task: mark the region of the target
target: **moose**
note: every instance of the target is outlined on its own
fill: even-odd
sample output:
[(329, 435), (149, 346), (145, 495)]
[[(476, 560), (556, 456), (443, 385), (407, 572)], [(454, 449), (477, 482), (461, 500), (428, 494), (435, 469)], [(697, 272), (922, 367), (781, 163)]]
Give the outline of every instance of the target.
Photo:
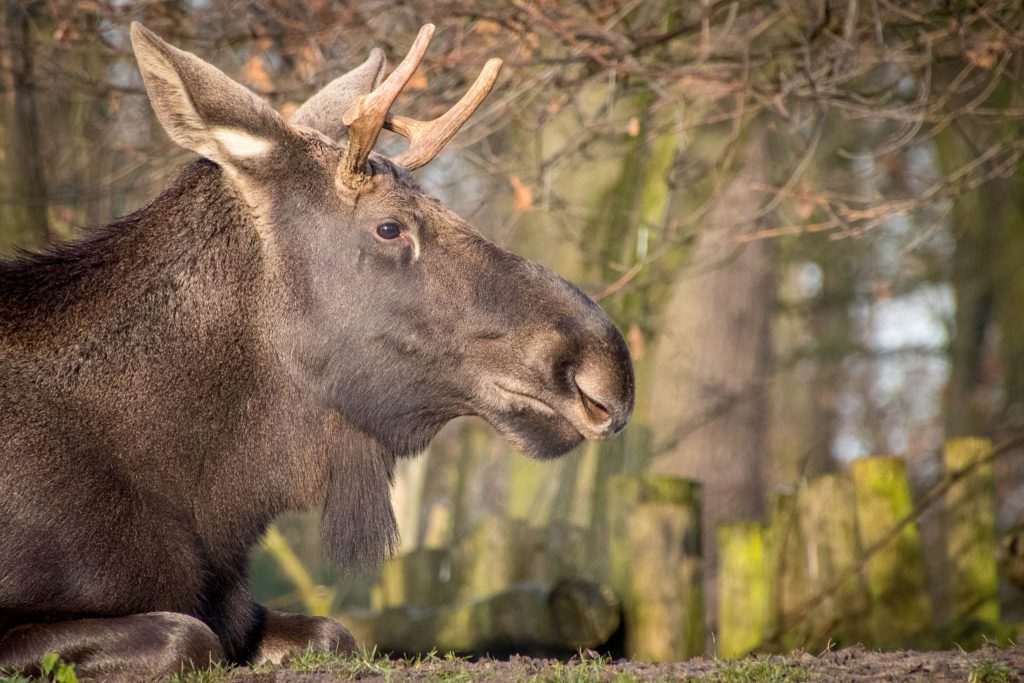
[[(490, 242), (412, 180), (410, 172), (430, 162), (479, 106), (494, 84), (502, 62), (491, 59), (462, 99), (441, 117), (425, 122), (390, 113), (391, 106), (421, 61), (434, 28), (423, 26), (406, 57), (387, 78), (381, 50), (313, 95), (287, 121), (263, 99), (200, 58), (169, 45), (137, 22), (130, 27), (133, 47), (156, 118), (175, 142), (200, 156), (146, 207), (71, 242), (0, 261), (0, 668), (34, 673), (42, 655), (53, 650), (88, 678), (137, 680), (171, 675), (192, 664), (278, 662), (308, 648), (343, 652), (355, 646), (351, 634), (333, 619), (281, 613), (253, 602), (246, 577), (249, 552), (282, 511), (322, 507), (322, 540), (330, 559), (349, 569), (374, 566), (395, 550), (397, 531), (390, 498), (395, 461), (421, 452), (444, 424), (458, 416), (477, 415), (526, 454), (539, 459), (557, 458), (587, 439), (608, 440), (625, 426), (632, 412), (634, 391), (631, 358), (622, 335), (600, 307), (570, 282)], [(408, 149), (392, 159), (372, 151), (383, 128), (409, 139)]]

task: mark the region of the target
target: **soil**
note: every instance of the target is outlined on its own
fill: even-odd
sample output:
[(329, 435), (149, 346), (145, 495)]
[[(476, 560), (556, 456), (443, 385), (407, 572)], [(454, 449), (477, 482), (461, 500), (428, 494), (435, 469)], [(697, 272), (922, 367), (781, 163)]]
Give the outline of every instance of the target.
[(486, 659), (471, 660), (428, 658), (419, 661), (379, 660), (357, 664), (322, 664), (311, 671), (301, 671), (285, 666), (266, 672), (240, 670), (230, 677), (231, 683), (322, 683), (339, 680), (382, 681), (569, 681), (581, 683), (592, 681), (659, 681), (674, 680), (719, 681), (726, 683), (802, 681), (912, 681), (976, 683), (1000, 683), (1024, 680), (1024, 639), (1004, 649), (988, 644), (972, 653), (959, 650), (935, 652), (902, 651), (881, 653), (857, 647), (827, 652), (817, 656), (804, 653), (752, 656), (732, 661), (698, 658), (675, 664), (647, 664), (588, 656), (570, 661), (514, 656), (504, 660)]

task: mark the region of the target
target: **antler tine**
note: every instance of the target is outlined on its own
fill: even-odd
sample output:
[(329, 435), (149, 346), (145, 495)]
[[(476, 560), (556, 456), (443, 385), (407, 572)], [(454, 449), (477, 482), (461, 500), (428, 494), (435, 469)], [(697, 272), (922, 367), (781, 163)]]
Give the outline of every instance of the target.
[(384, 121), (384, 127), (403, 136), (410, 140), (410, 146), (407, 151), (392, 159), (396, 163), (411, 170), (420, 168), (432, 160), (481, 105), (493, 87), (503, 63), (500, 58), (491, 58), (485, 65), (475, 82), (458, 103), (441, 116), (431, 121), (422, 121), (398, 115), (388, 114)]
[(338, 171), (339, 178), (351, 187), (358, 187), (368, 177), (365, 171), (365, 165), (383, 126), (389, 109), (421, 62), (435, 28), (433, 24), (425, 24), (420, 30), (407, 55), (386, 80), (370, 93), (359, 98), (344, 114), (343, 122), (348, 128), (348, 148)]

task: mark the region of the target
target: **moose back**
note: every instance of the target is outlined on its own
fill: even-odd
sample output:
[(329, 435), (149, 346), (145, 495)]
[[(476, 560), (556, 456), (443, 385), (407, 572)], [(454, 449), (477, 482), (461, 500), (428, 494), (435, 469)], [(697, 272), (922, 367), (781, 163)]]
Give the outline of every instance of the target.
[[(354, 646), (349, 632), (334, 620), (275, 612), (252, 602), (246, 576), (249, 551), (280, 512), (323, 505), (322, 536), (331, 558), (346, 566), (370, 566), (386, 558), (397, 541), (389, 488), (396, 459), (418, 453), (446, 422), (460, 415), (478, 415), (522, 450), (540, 459), (561, 455), (585, 439), (607, 439), (624, 427), (633, 407), (633, 374), (625, 342), (608, 317), (580, 290), (549, 271), (498, 247), (415, 184), (409, 172), (429, 162), (480, 104), (497, 79), (500, 60), (491, 60), (464, 98), (444, 116), (428, 123), (389, 113), (393, 102), (422, 59), (434, 27), (424, 26), (404, 61), (382, 82), (385, 60), (380, 50), (307, 101), (287, 122), (263, 100), (202, 60), (168, 44), (137, 23), (130, 35), (155, 115), (173, 140), (200, 155), (151, 204), (76, 241), (0, 263), (0, 666), (32, 673), (42, 654), (55, 650), (87, 677), (136, 679), (170, 674), (191, 663), (274, 661), (307, 648), (345, 650)], [(408, 151), (392, 159), (371, 152), (383, 127), (410, 138)]]

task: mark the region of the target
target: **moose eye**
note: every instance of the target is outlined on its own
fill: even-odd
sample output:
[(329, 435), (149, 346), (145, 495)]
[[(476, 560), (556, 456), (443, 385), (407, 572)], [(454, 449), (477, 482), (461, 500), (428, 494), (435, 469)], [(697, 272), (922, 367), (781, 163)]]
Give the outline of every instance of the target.
[(376, 233), (378, 237), (384, 240), (393, 240), (397, 238), (401, 235), (401, 227), (397, 222), (389, 221), (377, 226)]

